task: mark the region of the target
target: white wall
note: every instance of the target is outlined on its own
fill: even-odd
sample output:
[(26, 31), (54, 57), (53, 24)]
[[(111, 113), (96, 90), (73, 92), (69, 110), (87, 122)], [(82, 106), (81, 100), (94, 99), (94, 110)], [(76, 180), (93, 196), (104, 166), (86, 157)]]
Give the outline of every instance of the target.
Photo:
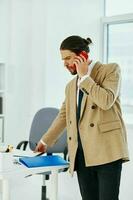
[(0, 0), (0, 7), (3, 12), (4, 9), (4, 15), (1, 27), (1, 30), (4, 32), (1, 38), (1, 55), (0, 55), (6, 64), (7, 83), (6, 106), (5, 134), (5, 142), (10, 143), (16, 145), (19, 141), (28, 137), (29, 133), (30, 124), (34, 114), (37, 110), (45, 105), (44, 101), (45, 95), (45, 72), (46, 60), (45, 55), (46, 49), (45, 45), (46, 37), (46, 15), (45, 8), (43, 0), (39, 1), (23, 0)]
[(45, 102), (50, 105), (59, 107), (64, 97), (64, 89), (67, 82), (72, 78), (63, 66), (63, 63), (60, 58), (59, 49), (60, 43), (67, 37), (71, 35), (80, 35), (86, 38), (91, 37), (94, 42), (94, 45), (92, 51), (94, 58), (99, 58), (100, 56), (99, 48), (100, 42), (100, 34), (96, 34), (100, 32), (100, 18), (102, 14), (101, 3), (103, 1), (95, 0), (96, 1), (88, 0), (84, 0), (80, 1), (74, 0), (70, 1), (62, 0), (55, 1), (49, 0), (47, 2), (47, 28), (46, 32), (47, 36), (47, 48), (46, 55), (47, 59), (45, 75), (46, 85), (46, 92), (45, 90), (46, 97)]
[(56, 1), (48, 0), (0, 0), (0, 7), (2, 19), (0, 21), (1, 26), (0, 53), (0, 58), (5, 61), (7, 69), (7, 81), (6, 110), (5, 133), (5, 141), (15, 145), (22, 139), (28, 138), (31, 121), (35, 112), (40, 108), (46, 106), (51, 106), (60, 107), (61, 104), (64, 98), (64, 91), (66, 83), (72, 78), (63, 66), (59, 51), (60, 44), (65, 37), (73, 34), (85, 37), (91, 37), (94, 42), (92, 50), (95, 58), (99, 58), (100, 34), (96, 34), (100, 31), (100, 18), (102, 11), (101, 6), (101, 2), (98, 0), (93, 1), (89, 0), (78, 1), (74, 0), (69, 2), (65, 0), (60, 0)]

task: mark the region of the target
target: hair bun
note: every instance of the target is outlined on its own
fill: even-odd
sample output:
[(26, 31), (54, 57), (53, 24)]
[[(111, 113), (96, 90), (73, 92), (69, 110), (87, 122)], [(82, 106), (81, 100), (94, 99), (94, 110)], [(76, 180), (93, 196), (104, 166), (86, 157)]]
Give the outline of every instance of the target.
[(92, 40), (89, 38), (86, 39), (86, 40), (88, 44), (88, 45), (92, 43)]
[(89, 45), (92, 43), (92, 40), (89, 38), (85, 39), (83, 39), (86, 44)]

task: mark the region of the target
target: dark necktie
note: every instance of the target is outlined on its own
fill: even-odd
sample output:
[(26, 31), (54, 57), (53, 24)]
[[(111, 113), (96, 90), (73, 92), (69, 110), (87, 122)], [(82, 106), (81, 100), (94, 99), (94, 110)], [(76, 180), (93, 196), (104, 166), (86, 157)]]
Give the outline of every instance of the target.
[(77, 111), (77, 124), (80, 118), (81, 104), (83, 96), (83, 94), (82, 90), (79, 90), (78, 102)]
[(78, 148), (81, 149), (82, 149), (82, 146), (79, 132), (78, 124), (80, 117), (81, 106), (83, 95), (83, 94), (82, 90), (79, 90), (78, 104), (77, 109), (77, 123), (78, 137)]

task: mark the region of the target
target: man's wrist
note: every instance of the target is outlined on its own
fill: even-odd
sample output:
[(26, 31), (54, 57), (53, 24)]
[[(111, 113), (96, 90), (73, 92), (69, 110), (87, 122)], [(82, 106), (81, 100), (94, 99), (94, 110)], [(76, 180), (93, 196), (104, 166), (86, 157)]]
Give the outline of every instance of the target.
[(87, 74), (85, 75), (80, 78), (80, 82), (84, 81), (85, 79), (89, 77), (89, 74)]
[(47, 145), (42, 139), (40, 141), (44, 146), (48, 146)]

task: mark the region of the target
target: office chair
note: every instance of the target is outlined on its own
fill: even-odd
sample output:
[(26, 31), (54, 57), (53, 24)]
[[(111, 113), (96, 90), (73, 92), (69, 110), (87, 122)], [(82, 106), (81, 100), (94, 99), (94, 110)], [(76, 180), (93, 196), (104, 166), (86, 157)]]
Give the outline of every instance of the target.
[[(33, 119), (30, 131), (29, 140), (30, 141), (22, 141), (18, 144), (16, 148), (26, 150), (26, 149), (29, 143), (29, 147), (33, 152), (38, 142), (41, 138), (44, 133), (46, 132), (57, 115), (59, 111), (57, 108), (47, 107), (49, 108), (43, 108), (38, 111), (35, 115)], [(66, 129), (62, 134), (61, 136), (56, 143), (56, 144), (51, 147), (47, 149), (47, 155), (52, 155), (52, 153), (63, 153), (65, 161), (67, 157), (67, 142)], [(42, 191), (42, 195), (41, 200), (48, 200), (46, 196), (46, 187), (45, 180), (48, 180), (50, 175), (50, 172), (46, 173), (43, 173), (43, 180)], [(66, 169), (62, 171), (66, 171), (68, 169)]]

